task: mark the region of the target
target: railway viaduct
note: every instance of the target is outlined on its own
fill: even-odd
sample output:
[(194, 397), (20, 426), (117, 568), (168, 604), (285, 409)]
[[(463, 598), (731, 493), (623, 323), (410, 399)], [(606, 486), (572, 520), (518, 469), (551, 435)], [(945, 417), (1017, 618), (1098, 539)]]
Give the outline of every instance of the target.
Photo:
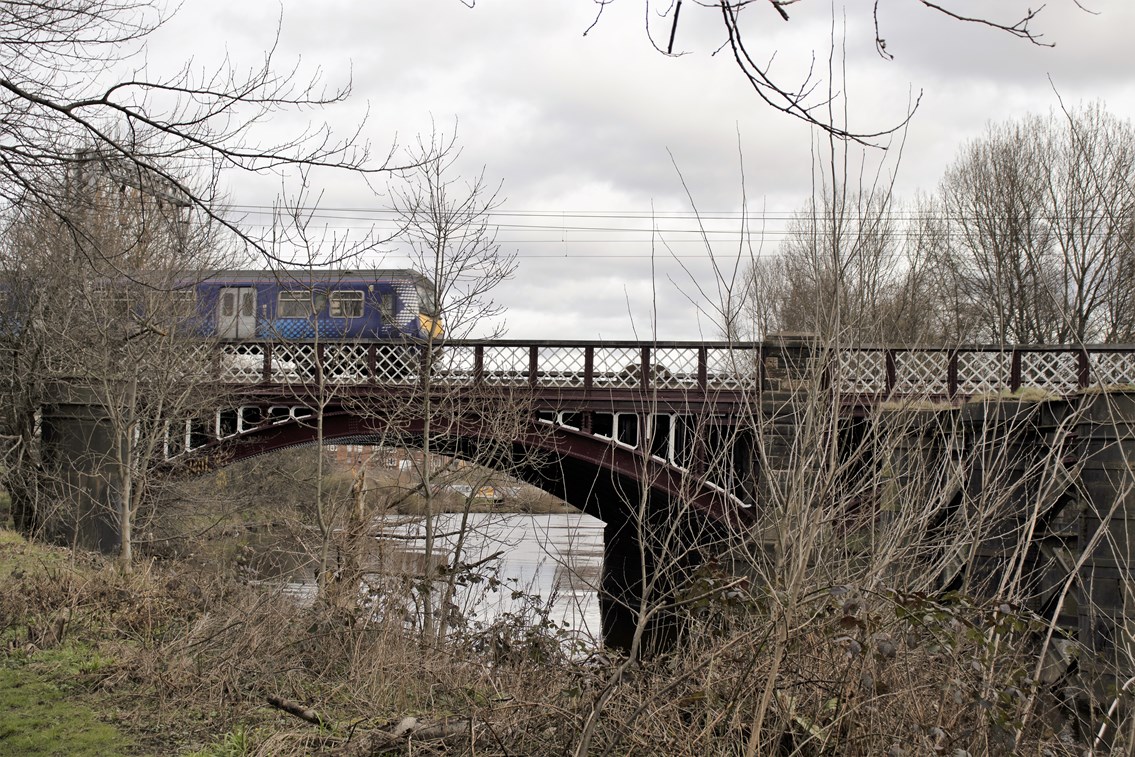
[[(226, 400), (189, 418), (167, 423), (162, 454), (170, 470), (200, 472), (253, 456), (313, 441), (416, 444), (429, 432), (432, 448), (455, 456), (499, 462), (501, 468), (606, 521), (605, 563), (601, 600), (605, 639), (625, 647), (642, 586), (650, 577), (652, 551), (640, 539), (680, 515), (691, 540), (756, 524), (778, 478), (799, 463), (802, 416), (819, 405), (835, 419), (832, 454), (845, 457), (898, 411), (935, 422), (908, 424), (896, 452), (910, 469), (933, 457), (955, 459), (963, 469), (951, 495), (962, 509), (994, 475), (1005, 485), (1009, 503), (998, 526), (942, 584), (991, 589), (1006, 562), (1026, 560), (1032, 610), (1058, 619), (1097, 649), (1115, 651), (1134, 608), (1127, 606), (1132, 547), (1125, 530), (1135, 508), (1127, 446), (1135, 442), (1135, 347), (824, 348), (811, 339), (785, 336), (762, 343), (487, 341), (444, 342), (427, 350), (416, 344), (231, 342), (196, 346), (204, 378), (224, 387)], [(80, 518), (77, 541), (110, 552), (118, 543), (107, 419), (90, 393), (74, 382), (61, 381), (41, 420), (44, 446), (59, 463)], [(842, 476), (867, 475), (874, 462), (856, 462)], [(1062, 601), (1070, 584), (1080, 601)], [(1026, 545), (1019, 536), (1026, 520), (1029, 530)]]

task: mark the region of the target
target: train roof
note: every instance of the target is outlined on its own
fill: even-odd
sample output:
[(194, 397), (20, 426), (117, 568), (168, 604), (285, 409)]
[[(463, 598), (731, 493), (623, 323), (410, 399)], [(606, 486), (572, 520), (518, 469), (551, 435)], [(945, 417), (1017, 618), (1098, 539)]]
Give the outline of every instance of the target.
[(202, 271), (197, 273), (197, 280), (201, 283), (211, 282), (224, 283), (264, 283), (297, 284), (364, 282), (411, 280), (416, 283), (431, 283), (429, 279), (419, 272), (409, 269), (331, 269), (297, 268), (268, 270), (262, 269), (249, 269)]

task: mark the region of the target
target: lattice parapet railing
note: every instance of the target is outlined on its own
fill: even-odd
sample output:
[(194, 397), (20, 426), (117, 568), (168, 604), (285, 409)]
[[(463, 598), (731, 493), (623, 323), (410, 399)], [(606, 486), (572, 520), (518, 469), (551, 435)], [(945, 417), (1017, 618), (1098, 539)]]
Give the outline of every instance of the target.
[(957, 354), (958, 390), (961, 394), (970, 396), (975, 395), (999, 393), (1010, 389), (1011, 352), (1006, 351), (964, 351)]
[(1020, 356), (1020, 386), (1039, 389), (1056, 393), (1069, 393), (1078, 389), (1078, 358), (1076, 352), (1062, 351), (1023, 351)]
[(322, 353), (322, 369), (325, 380), (335, 385), (355, 385), (363, 383), (369, 380), (368, 362), (368, 349), (367, 345), (351, 344), (344, 344), (340, 345), (330, 344), (324, 346)]
[[(188, 350), (180, 350), (175, 353), (167, 353), (164, 360), (159, 357), (153, 371), (146, 371), (155, 378), (163, 374), (193, 381), (206, 381), (215, 380), (224, 375), (223, 368), (217, 358), (217, 354), (212, 345), (204, 344), (191, 345)], [(144, 361), (137, 365), (146, 365)]]
[(872, 393), (870, 394), (884, 393), (887, 389), (886, 353), (882, 351), (868, 351), (841, 349), (838, 353), (838, 360), (832, 361), (834, 374), (831, 378), (833, 384), (841, 392), (860, 394)]
[(294, 384), (306, 384), (312, 382), (318, 378), (317, 344), (277, 344), (272, 347), (270, 380), (275, 383)]
[(651, 362), (655, 367), (651, 377), (653, 387), (661, 389), (689, 389), (698, 387), (699, 377), (699, 350), (686, 347), (672, 348), (663, 347), (654, 349), (651, 354)]
[(421, 348), (415, 345), (389, 344), (371, 345), (371, 353), (374, 365), (372, 379), (376, 383), (386, 385), (408, 385), (418, 383), (422, 368), (422, 355)]
[(258, 383), (264, 380), (265, 346), (260, 344), (221, 344), (220, 349), (220, 372), (221, 380), (233, 383)]
[(476, 379), (476, 347), (469, 345), (457, 345), (438, 348), (434, 353), (432, 359), (432, 381), (435, 385), (446, 386), (467, 386), (473, 384)]
[(949, 379), (950, 352), (944, 351), (899, 350), (894, 354), (895, 375), (893, 393), (908, 396), (942, 396), (950, 393)]
[(599, 346), (594, 349), (594, 385), (598, 387), (620, 389), (638, 388), (640, 384), (640, 376), (642, 364), (641, 348), (630, 346)]
[(582, 387), (585, 381), (586, 353), (585, 348), (576, 346), (543, 346), (538, 349), (538, 366), (537, 383), (541, 386), (564, 388)]
[(526, 384), (529, 367), (529, 350), (528, 346), (506, 345), (485, 345), (483, 353), (483, 375), (485, 384), (506, 386)]
[(1135, 353), (1125, 352), (1095, 352), (1088, 355), (1090, 373), (1089, 378), (1091, 385), (1098, 386), (1135, 386)]
[(770, 388), (807, 388), (814, 380), (843, 393), (882, 396), (976, 396), (1032, 387), (1063, 395), (1086, 385), (1135, 386), (1135, 348), (1095, 347), (1084, 350), (1036, 347), (935, 349), (851, 348), (814, 353), (806, 349), (786, 354), (782, 345), (681, 344), (492, 342), (440, 343), (429, 348), (419, 343), (325, 343), (302, 342), (198, 344), (187, 346), (183, 358), (166, 366), (192, 377), (238, 384), (309, 384), (322, 379), (333, 385), (407, 386), (420, 384), (424, 357), (431, 366), (434, 386), (530, 386), (555, 389), (725, 391), (755, 390), (762, 370)]
[(722, 390), (744, 390), (757, 388), (759, 351), (750, 349), (706, 348), (707, 388)]

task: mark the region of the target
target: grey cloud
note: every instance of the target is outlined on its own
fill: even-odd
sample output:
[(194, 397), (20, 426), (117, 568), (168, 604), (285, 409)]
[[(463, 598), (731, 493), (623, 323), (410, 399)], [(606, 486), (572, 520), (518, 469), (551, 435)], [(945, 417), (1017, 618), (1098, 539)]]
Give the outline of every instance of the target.
[[(325, 115), (344, 130), (370, 105), (368, 135), (381, 152), (397, 133), (404, 144), (435, 124), (446, 131), (459, 121), (463, 171), (502, 180), (508, 210), (640, 212), (689, 208), (667, 149), (672, 153), (699, 207), (704, 211), (737, 210), (741, 201), (738, 130), (744, 155), (749, 207), (783, 214), (801, 206), (812, 189), (814, 133), (759, 103), (725, 51), (711, 55), (723, 40), (713, 10), (690, 14), (679, 31), (678, 48), (691, 54), (668, 60), (650, 47), (644, 35), (641, 1), (619, 0), (585, 38), (596, 7), (589, 2), (555, 3), (500, 0), (468, 10), (456, 0), (390, 0), (363, 4), (341, 0), (286, 6), (280, 54), (323, 69), (332, 80), (352, 74), (355, 102)], [(868, 2), (846, 2), (848, 81), (836, 87), (850, 92), (849, 115), (860, 129), (887, 126), (902, 118), (911, 89), (925, 91), (922, 107), (908, 130), (902, 163), (888, 156), (884, 174), (898, 170), (900, 190), (930, 189), (963, 142), (980, 133), (988, 120), (997, 121), (1056, 105), (1047, 72), (1068, 101), (1105, 97), (1115, 112), (1129, 117), (1135, 107), (1127, 32), (1135, 23), (1135, 4), (1110, 3), (1099, 19), (1075, 10), (1071, 3), (1050, 3), (1036, 23), (1058, 47), (1047, 50), (895, 1), (880, 5), (882, 31), (897, 59), (886, 63), (875, 54)], [(522, 253), (518, 275), (500, 290), (514, 335), (572, 338), (625, 337), (648, 331), (655, 302), (661, 338), (714, 336), (716, 284), (696, 245), (675, 245), (704, 291), (700, 292), (680, 265), (659, 255), (651, 288), (650, 233), (644, 230), (628, 242), (566, 230), (557, 249), (555, 232), (502, 232), (501, 241)], [(270, 43), (277, 4), (188, 0), (176, 22), (196, 31), (202, 57), (229, 48), (235, 58), (251, 61)], [(748, 15), (753, 52), (772, 57), (789, 82), (815, 62), (826, 69), (831, 16), (828, 3), (799, 3), (788, 23), (753, 12)], [(325, 185), (328, 201), (345, 207), (371, 207), (383, 200), (337, 180)], [(241, 181), (241, 199), (266, 190)], [(568, 258), (542, 259), (552, 248), (565, 251)], [(774, 251), (777, 237), (770, 237), (764, 252)], [(969, 0), (962, 8), (989, 7)]]

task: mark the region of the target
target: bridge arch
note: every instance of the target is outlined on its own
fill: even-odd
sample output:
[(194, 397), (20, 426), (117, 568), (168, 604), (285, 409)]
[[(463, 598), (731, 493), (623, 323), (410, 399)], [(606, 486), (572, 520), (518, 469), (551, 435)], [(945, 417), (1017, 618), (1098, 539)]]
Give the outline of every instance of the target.
[[(470, 423), (458, 424), (430, 444), (438, 453), (494, 467), (492, 458), (477, 454), (482, 444), (490, 443), (503, 471), (563, 500), (605, 523), (603, 572), (600, 590), (600, 608), (605, 644), (619, 648), (628, 648), (634, 631), (640, 600), (653, 557), (640, 543), (641, 521), (657, 522), (676, 510), (701, 521), (701, 528), (712, 530), (744, 518), (747, 509), (736, 497), (687, 470), (609, 438), (535, 418), (512, 439), (501, 441), (499, 432)], [(179, 463), (197, 474), (271, 452), (317, 442), (317, 429), (310, 419), (289, 416), (281, 422), (267, 421), (247, 431), (182, 455)], [(401, 423), (394, 427), (384, 418), (361, 415), (343, 407), (322, 415), (322, 443), (389, 444), (393, 437), (406, 446), (419, 446), (423, 431), (421, 420)], [(671, 629), (664, 623), (655, 623), (651, 643), (663, 644)]]
[[(713, 520), (728, 521), (739, 517), (747, 507), (740, 499), (701, 477), (664, 459), (609, 438), (551, 422), (535, 420), (508, 442), (512, 449), (508, 472), (594, 516), (611, 515), (609, 503), (617, 499), (627, 501), (626, 493), (634, 491), (641, 496), (644, 482), (650, 496), (660, 503), (679, 500)], [(281, 422), (267, 421), (245, 432), (212, 442), (171, 460), (171, 464), (197, 473), (271, 452), (317, 441), (317, 429), (308, 417), (289, 417)], [(323, 443), (383, 444), (391, 439), (391, 432), (406, 442), (420, 439), (424, 431), (420, 420), (393, 424), (383, 417), (357, 414), (348, 409), (336, 409), (323, 414)], [(472, 423), (454, 424), (448, 433), (436, 435), (440, 453), (474, 461), (478, 445), (490, 442), (503, 447), (500, 433)], [(614, 491), (609, 491), (604, 481), (618, 482)]]

